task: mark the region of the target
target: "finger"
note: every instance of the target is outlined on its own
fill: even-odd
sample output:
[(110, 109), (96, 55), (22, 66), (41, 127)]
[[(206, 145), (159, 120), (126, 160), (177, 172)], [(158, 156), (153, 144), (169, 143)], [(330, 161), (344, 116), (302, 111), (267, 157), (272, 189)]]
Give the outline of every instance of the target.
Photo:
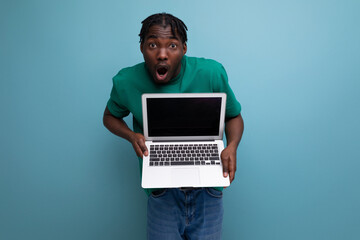
[(148, 156), (148, 150), (146, 146), (145, 141), (144, 139), (140, 139), (139, 144), (139, 146), (143, 155)]
[(235, 171), (231, 171), (230, 169), (229, 173), (230, 183), (234, 180), (235, 176)]
[(236, 160), (232, 159), (230, 162), (229, 167), (229, 171), (230, 183), (234, 180), (235, 176), (236, 168)]
[(137, 143), (134, 143), (133, 146), (134, 149), (136, 154), (138, 157), (142, 157), (143, 155), (143, 153), (141, 149)]
[(227, 156), (224, 156), (226, 155), (222, 153), (221, 156), (223, 168), (223, 176), (226, 177), (229, 175), (229, 160)]

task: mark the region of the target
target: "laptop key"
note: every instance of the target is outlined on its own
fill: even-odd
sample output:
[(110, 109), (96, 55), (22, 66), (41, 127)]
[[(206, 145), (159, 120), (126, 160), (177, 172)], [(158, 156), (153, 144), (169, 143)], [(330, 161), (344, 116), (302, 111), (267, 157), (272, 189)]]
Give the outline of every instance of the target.
[(181, 162), (171, 162), (171, 165), (194, 165), (194, 162), (190, 161), (185, 161), (187, 162), (183, 161)]

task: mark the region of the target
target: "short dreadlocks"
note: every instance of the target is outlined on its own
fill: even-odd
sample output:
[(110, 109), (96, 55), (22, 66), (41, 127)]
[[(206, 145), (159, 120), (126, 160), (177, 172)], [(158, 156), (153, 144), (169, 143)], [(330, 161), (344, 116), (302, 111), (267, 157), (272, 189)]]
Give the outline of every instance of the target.
[(140, 43), (143, 43), (144, 40), (149, 31), (150, 27), (154, 25), (160, 25), (165, 27), (169, 25), (171, 26), (171, 30), (173, 35), (175, 36), (177, 31), (181, 39), (182, 43), (188, 42), (187, 41), (187, 28), (183, 21), (172, 15), (167, 13), (159, 13), (150, 16), (146, 18), (146, 19), (142, 21), (142, 27), (139, 35), (140, 37)]

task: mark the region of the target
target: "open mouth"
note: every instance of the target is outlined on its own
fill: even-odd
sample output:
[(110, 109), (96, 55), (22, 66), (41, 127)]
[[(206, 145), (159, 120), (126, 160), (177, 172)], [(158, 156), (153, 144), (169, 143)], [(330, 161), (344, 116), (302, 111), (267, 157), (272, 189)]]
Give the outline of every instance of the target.
[(162, 67), (158, 69), (157, 70), (158, 74), (161, 75), (165, 75), (167, 72), (167, 68), (166, 67)]
[(157, 78), (160, 82), (161, 81), (165, 80), (166, 77), (168, 72), (168, 68), (165, 66), (160, 66), (162, 67), (158, 67), (156, 71)]

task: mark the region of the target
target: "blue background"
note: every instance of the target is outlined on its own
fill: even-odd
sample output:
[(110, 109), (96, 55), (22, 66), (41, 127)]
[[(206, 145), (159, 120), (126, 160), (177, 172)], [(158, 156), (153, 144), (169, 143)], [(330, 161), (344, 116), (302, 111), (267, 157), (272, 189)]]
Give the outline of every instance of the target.
[[(0, 240), (53, 240), (144, 239), (146, 222), (146, 196), (140, 186), (138, 161), (129, 143), (109, 133), (102, 125), (102, 115), (112, 87), (111, 79), (120, 69), (142, 61), (138, 35), (142, 20), (150, 14), (165, 11), (181, 18), (189, 28), (188, 55), (217, 59), (227, 68), (230, 83), (243, 108), (242, 112), (245, 123), (245, 132), (238, 153), (238, 169), (235, 181), (225, 192), (224, 239), (264, 240), (360, 239), (360, 146), (359, 142), (360, 102), (360, 0), (301, 0), (196, 1), (192, 0), (176, 1), (125, 1), (113, 0), (95, 1), (1, 0), (0, 9), (0, 133)], [(125, 120), (131, 125), (131, 117)]]

